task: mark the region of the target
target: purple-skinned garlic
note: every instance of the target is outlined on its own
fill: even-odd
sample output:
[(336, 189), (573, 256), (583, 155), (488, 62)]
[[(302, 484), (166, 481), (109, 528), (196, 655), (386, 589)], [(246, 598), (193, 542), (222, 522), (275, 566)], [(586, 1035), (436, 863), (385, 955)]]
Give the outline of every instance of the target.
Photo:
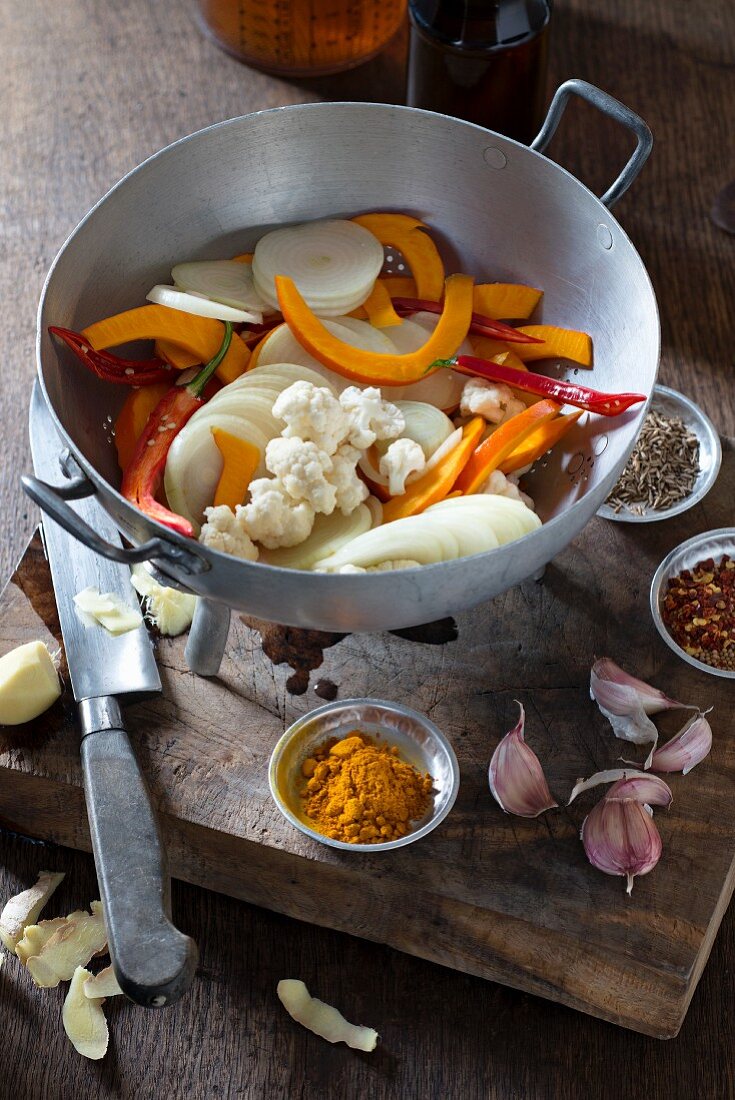
[(590, 684), (590, 696), (596, 701), (601, 712), (609, 721), (616, 737), (637, 744), (651, 744), (652, 748), (644, 765), (645, 770), (650, 767), (658, 739), (658, 731), (648, 716), (669, 709), (687, 709), (688, 705), (672, 699), (659, 690), (627, 673), (609, 658), (602, 658), (595, 661), (591, 671)]
[(626, 877), (626, 893), (631, 894), (635, 877), (649, 873), (656, 865), (662, 853), (661, 838), (648, 805), (631, 798), (624, 799), (604, 797), (593, 809), (584, 820), (580, 834), (588, 859), (593, 866), (607, 874)]
[(528, 818), (533, 818), (548, 810), (559, 806), (551, 795), (539, 759), (526, 743), (524, 737), (525, 715), (523, 706), (519, 702), (520, 714), (519, 721), (513, 729), (503, 737), (494, 752), (489, 766), (489, 783), (491, 792), (498, 803), (505, 812)]
[(710, 753), (713, 737), (711, 727), (704, 713), (700, 712), (690, 718), (676, 735), (664, 744), (657, 748), (652, 757), (652, 769), (666, 773), (681, 772), (684, 776), (706, 757)]

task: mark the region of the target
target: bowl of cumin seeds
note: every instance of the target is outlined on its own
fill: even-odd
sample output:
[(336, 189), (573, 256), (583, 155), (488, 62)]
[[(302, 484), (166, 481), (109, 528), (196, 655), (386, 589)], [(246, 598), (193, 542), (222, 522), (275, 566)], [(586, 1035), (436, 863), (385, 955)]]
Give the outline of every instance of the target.
[(597, 515), (617, 522), (644, 523), (668, 519), (689, 510), (706, 495), (716, 480), (722, 457), (720, 439), (709, 417), (687, 396), (667, 387), (656, 385), (636, 445), (618, 482)]

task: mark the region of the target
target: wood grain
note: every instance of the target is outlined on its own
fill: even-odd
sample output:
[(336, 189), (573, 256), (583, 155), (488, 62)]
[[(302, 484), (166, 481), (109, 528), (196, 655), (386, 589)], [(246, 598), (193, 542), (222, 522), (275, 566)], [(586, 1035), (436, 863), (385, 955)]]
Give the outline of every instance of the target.
[[(69, 1047), (59, 1025), (60, 999), (51, 993), (47, 1002), (7, 966), (0, 976), (0, 1008), (6, 1040), (1, 1092), (18, 1100), (63, 1097), (353, 1097), (479, 1100), (625, 1096), (735, 1097), (734, 1014), (730, 975), (735, 964), (735, 919), (730, 911), (681, 1034), (673, 1043), (661, 1044), (538, 1000), (344, 935), (316, 929), (207, 892), (175, 883), (176, 916), (205, 950), (199, 984), (189, 1000), (157, 1016), (111, 1005), (113, 1048), (101, 1066), (82, 1062)], [(377, 62), (335, 80), (293, 84), (244, 69), (198, 36), (192, 23), (193, 0), (171, 3), (27, 0), (22, 5), (0, 0), (4, 135), (0, 148), (2, 196), (0, 287), (4, 309), (2, 334), (4, 400), (0, 412), (4, 460), (0, 469), (0, 565), (7, 576), (37, 519), (18, 490), (18, 472), (29, 466), (24, 419), (32, 374), (36, 300), (49, 262), (73, 225), (119, 176), (165, 143), (210, 122), (251, 110), (320, 98), (401, 99), (404, 43), (399, 42)], [(696, 395), (725, 433), (735, 434), (735, 395), (731, 386), (731, 306), (735, 292), (734, 243), (706, 218), (713, 196), (732, 176), (732, 105), (735, 100), (735, 10), (729, 1), (556, 0), (549, 85), (574, 74), (596, 82), (643, 114), (654, 129), (656, 149), (642, 177), (615, 211), (647, 263), (658, 295), (663, 327), (662, 381)], [(274, 998), (275, 981), (288, 974), (304, 977), (319, 994), (383, 1030), (383, 1052), (372, 1059), (321, 1043), (285, 1018)], [(552, 153), (601, 191), (625, 158), (625, 141), (581, 105), (555, 140)], [(64, 850), (50, 853), (7, 837), (0, 842), (0, 889), (4, 896), (28, 883), (49, 859), (69, 871), (58, 913), (90, 899), (96, 891), (90, 858)], [(671, 541), (690, 532), (684, 520)]]
[[(386, 855), (336, 852), (302, 836), (282, 818), (268, 791), (268, 761), (282, 728), (311, 705), (311, 699), (290, 694), (286, 671), (273, 669), (273, 633), (260, 634), (235, 615), (220, 676), (200, 681), (186, 669), (183, 639), (158, 639), (163, 696), (129, 710), (129, 725), (163, 823), (174, 876), (316, 924), (354, 933), (451, 967), (518, 987), (664, 1039), (677, 1034), (735, 882), (735, 735), (729, 716), (730, 683), (699, 674), (676, 659), (657, 636), (647, 608), (649, 580), (658, 562), (679, 538), (678, 524), (671, 521), (641, 529), (596, 520), (548, 569), (543, 583), (530, 582), (458, 618), (458, 638), (444, 646), (420, 645), (389, 635), (325, 637), (322, 670), (344, 697), (383, 696), (399, 699), (430, 715), (450, 736), (459, 757), (462, 787), (448, 821), (421, 843)], [(538, 753), (562, 808), (576, 778), (615, 764), (624, 750), (587, 696), (589, 668), (592, 654), (608, 654), (679, 699), (714, 709), (715, 745), (710, 760), (687, 777), (671, 776), (675, 805), (659, 822), (666, 854), (656, 872), (637, 881), (632, 899), (625, 898), (621, 880), (600, 876), (588, 866), (579, 841), (580, 824), (600, 792), (531, 822), (504, 816), (487, 792), (487, 764), (493, 745), (514, 722), (518, 698), (527, 709), (527, 738)], [(39, 728), (0, 731), (0, 821), (6, 828), (73, 846), (89, 847), (71, 697), (68, 692)], [(57, 628), (48, 572), (37, 537), (0, 602), (0, 650), (40, 633), (52, 644)], [(716, 489), (686, 517), (691, 533), (725, 525), (735, 490), (735, 452), (728, 446)], [(669, 715), (663, 730), (672, 732), (681, 725), (681, 715)], [(629, 569), (632, 544), (637, 554), (634, 573)]]

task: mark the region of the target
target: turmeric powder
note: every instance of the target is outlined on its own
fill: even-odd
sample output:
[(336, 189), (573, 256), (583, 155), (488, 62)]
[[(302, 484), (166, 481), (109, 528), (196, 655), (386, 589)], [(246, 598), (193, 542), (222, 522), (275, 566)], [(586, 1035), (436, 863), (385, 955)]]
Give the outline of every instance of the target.
[(304, 761), (301, 769), (305, 782), (302, 794), (305, 812), (318, 830), (333, 839), (356, 844), (372, 844), (398, 839), (409, 832), (411, 822), (422, 817), (429, 808), (432, 785), (432, 776), (421, 774), (410, 764), (400, 758), (397, 747), (379, 744), (356, 729), (340, 740), (330, 739)]

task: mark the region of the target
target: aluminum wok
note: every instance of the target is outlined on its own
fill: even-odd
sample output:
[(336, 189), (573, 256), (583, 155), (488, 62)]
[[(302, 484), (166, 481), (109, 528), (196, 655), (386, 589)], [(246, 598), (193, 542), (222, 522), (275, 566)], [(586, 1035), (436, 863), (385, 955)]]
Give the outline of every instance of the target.
[[(234, 559), (179, 536), (147, 518), (123, 498), (110, 427), (124, 399), (123, 389), (94, 378), (47, 334), (50, 323), (78, 329), (102, 317), (141, 304), (152, 284), (169, 281), (170, 267), (183, 260), (220, 258), (250, 250), (266, 228), (328, 216), (351, 216), (364, 210), (393, 209), (413, 213), (430, 224), (450, 270), (465, 270), (485, 279), (525, 282), (544, 289), (543, 316), (548, 322), (587, 331), (593, 336), (595, 363), (590, 385), (605, 391), (638, 391), (650, 397), (659, 364), (659, 325), (654, 291), (639, 255), (609, 210), (638, 174), (652, 146), (650, 131), (638, 116), (595, 87), (574, 79), (558, 89), (543, 127), (531, 149), (470, 123), (410, 108), (378, 104), (333, 103), (292, 106), (245, 116), (208, 127), (167, 147), (127, 175), (92, 209), (63, 246), (48, 275), (39, 308), (38, 371), (43, 394), (70, 455), (55, 487), (26, 477), (23, 486), (48, 514), (101, 554), (132, 562), (147, 560), (174, 584), (209, 598), (199, 603), (210, 630), (227, 622), (227, 607), (290, 626), (338, 631), (376, 631), (427, 622), (487, 600), (534, 575), (580, 532), (611, 490), (633, 446), (647, 405), (642, 405), (611, 421), (589, 416), (528, 477), (543, 526), (517, 542), (476, 556), (410, 570), (368, 575), (321, 575)], [(637, 147), (620, 176), (601, 200), (543, 153), (573, 92), (633, 132)], [(134, 548), (108, 545), (82, 523), (68, 501), (95, 494)]]

